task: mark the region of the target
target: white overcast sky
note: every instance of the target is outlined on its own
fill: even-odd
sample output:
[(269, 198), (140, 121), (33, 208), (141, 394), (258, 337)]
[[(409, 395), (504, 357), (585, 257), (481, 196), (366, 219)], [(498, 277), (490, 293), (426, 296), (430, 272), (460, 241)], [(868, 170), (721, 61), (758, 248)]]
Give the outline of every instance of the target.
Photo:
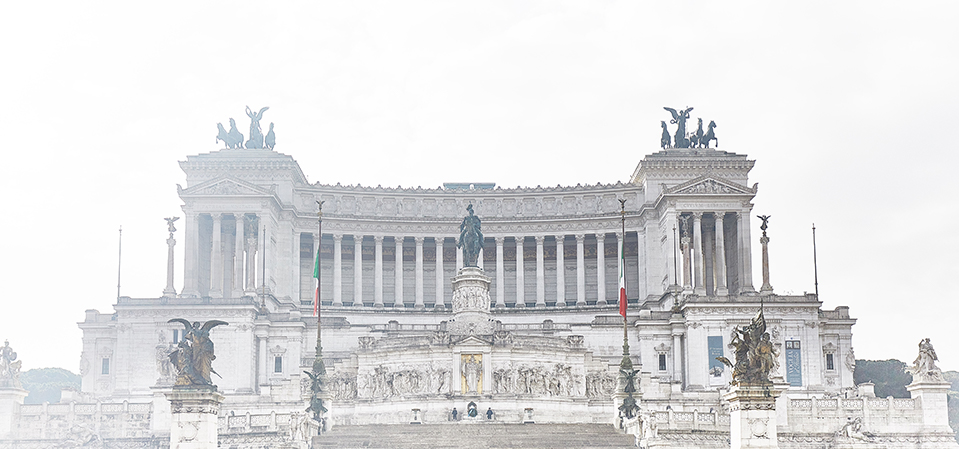
[[(811, 224), (817, 226), (820, 290), (824, 310), (847, 304), (856, 319), (853, 343), (858, 358), (913, 360), (920, 337), (932, 337), (944, 369), (959, 369), (959, 254), (957, 182), (959, 103), (959, 5), (955, 2), (759, 2), (511, 1), (361, 2), (6, 2), (0, 32), (0, 112), (4, 217), (0, 222), (0, 269), (4, 309), (0, 317), (0, 337), (9, 339), (27, 368), (58, 366), (77, 371), (84, 309), (112, 312), (117, 282), (117, 229), (123, 225), (123, 296), (157, 297), (165, 286), (166, 228), (162, 218), (182, 214), (175, 184), (185, 182), (177, 163), (189, 155), (216, 150), (216, 123), (235, 118), (245, 135), (249, 122), (242, 109), (269, 106), (262, 124), (276, 123), (277, 150), (296, 158), (311, 182), (435, 187), (446, 181), (488, 181), (509, 187), (626, 181), (643, 156), (659, 150), (660, 122), (670, 117), (663, 107), (695, 107), (691, 116), (716, 121), (720, 148), (757, 160), (749, 181), (761, 184), (753, 214), (770, 214), (772, 283), (779, 294), (813, 291)], [(182, 287), (182, 235), (178, 235), (176, 288)]]

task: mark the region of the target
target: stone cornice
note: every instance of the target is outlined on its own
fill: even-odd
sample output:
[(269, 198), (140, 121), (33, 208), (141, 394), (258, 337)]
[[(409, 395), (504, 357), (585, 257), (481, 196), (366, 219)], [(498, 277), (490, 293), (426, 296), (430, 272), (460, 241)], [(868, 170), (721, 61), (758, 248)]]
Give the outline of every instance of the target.
[(296, 185), (308, 185), (306, 177), (296, 161), (291, 156), (265, 149), (226, 149), (198, 155), (188, 156), (186, 161), (180, 161), (180, 167), (186, 173), (188, 182), (199, 181), (211, 178), (223, 173), (234, 173), (243, 178), (256, 179), (289, 179)]
[(632, 183), (643, 184), (651, 174), (655, 174), (654, 178), (661, 179), (691, 178), (708, 173), (715, 173), (727, 176), (736, 175), (745, 176), (755, 164), (755, 160), (748, 160), (747, 156), (713, 149), (670, 149), (648, 155), (638, 164), (631, 178)]
[(640, 187), (619, 181), (613, 184), (598, 183), (594, 185), (561, 186), (547, 187), (540, 186), (528, 187), (503, 188), (498, 186), (493, 189), (448, 189), (440, 187), (432, 188), (423, 188), (385, 187), (379, 186), (373, 187), (357, 185), (342, 185), (338, 183), (334, 185), (315, 183), (312, 186), (316, 193), (325, 194), (368, 194), (372, 193), (389, 195), (393, 194), (406, 196), (413, 195), (434, 195), (446, 197), (453, 196), (475, 197), (480, 196), (499, 196), (520, 195), (527, 198), (530, 194), (542, 193), (546, 194), (567, 193), (594, 193), (598, 191), (643, 191)]

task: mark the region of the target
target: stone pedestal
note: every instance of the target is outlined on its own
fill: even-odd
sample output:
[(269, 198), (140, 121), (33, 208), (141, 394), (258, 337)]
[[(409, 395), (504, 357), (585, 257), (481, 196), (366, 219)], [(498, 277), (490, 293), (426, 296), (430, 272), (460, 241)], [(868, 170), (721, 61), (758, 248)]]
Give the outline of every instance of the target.
[(454, 335), (492, 335), (494, 330), (494, 323), (491, 319), (489, 287), (492, 279), (487, 276), (481, 268), (475, 267), (463, 267), (452, 280), (453, 287), (452, 306), (453, 316), (447, 326), (449, 332)]
[(722, 397), (730, 403), (730, 449), (753, 448), (778, 448), (778, 440), (776, 410), (776, 400), (789, 385), (770, 384), (768, 385), (743, 385), (735, 386)]
[(171, 403), (172, 418), (171, 422), (170, 445), (171, 449), (216, 449), (218, 445), (217, 420), (220, 404), (225, 397), (216, 391), (214, 387), (176, 386), (166, 395)]
[(15, 418), (19, 412), (19, 408), (23, 403), (25, 397), (29, 394), (28, 391), (21, 388), (10, 387), (0, 388), (0, 438), (11, 438), (15, 425)]
[(922, 416), (922, 426), (924, 432), (951, 432), (948, 421), (948, 414), (947, 395), (951, 384), (940, 379), (932, 379), (915, 376), (920, 379), (906, 386), (912, 397), (918, 400)]

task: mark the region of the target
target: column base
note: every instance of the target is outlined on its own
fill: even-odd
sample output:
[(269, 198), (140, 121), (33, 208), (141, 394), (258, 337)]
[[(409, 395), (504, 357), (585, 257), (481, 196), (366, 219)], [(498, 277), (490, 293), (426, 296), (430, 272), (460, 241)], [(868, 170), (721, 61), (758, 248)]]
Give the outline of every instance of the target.
[(174, 388), (169, 393), (165, 393), (171, 404), (172, 415), (170, 441), (172, 447), (183, 449), (214, 449), (218, 447), (217, 418), (220, 406), (225, 396), (217, 392), (214, 386), (179, 386)]
[(788, 384), (769, 384), (759, 385), (744, 384), (735, 386), (722, 397), (730, 403), (730, 449), (759, 448), (765, 449), (778, 447), (778, 438), (776, 414), (776, 399), (788, 388)]
[(567, 305), (565, 301), (561, 302), (558, 302), (554, 305), (557, 307), (566, 307), (566, 305)]
[(604, 306), (608, 304), (608, 302), (604, 299), (602, 300), (598, 300), (596, 304), (600, 306)]
[(433, 308), (436, 310), (444, 310), (447, 308), (445, 304), (435, 304)]
[(761, 287), (760, 292), (761, 294), (765, 294), (774, 292), (773, 291), (773, 287), (769, 284), (765, 284)]
[(729, 294), (729, 290), (725, 287), (719, 287), (716, 292), (716, 296), (728, 296)]
[(170, 298), (174, 298), (178, 295), (177, 294), (175, 289), (164, 289), (163, 292), (162, 296), (165, 297)]
[(523, 308), (527, 307), (527, 306), (525, 302), (517, 302), (514, 307), (517, 308)]

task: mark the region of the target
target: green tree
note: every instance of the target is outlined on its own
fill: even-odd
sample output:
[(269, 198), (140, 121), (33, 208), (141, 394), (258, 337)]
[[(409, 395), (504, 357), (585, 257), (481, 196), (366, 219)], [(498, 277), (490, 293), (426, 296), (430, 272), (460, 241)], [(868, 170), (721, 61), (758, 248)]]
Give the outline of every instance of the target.
[(60, 401), (62, 389), (73, 389), (79, 391), (81, 386), (81, 380), (80, 376), (62, 368), (43, 368), (39, 369), (31, 369), (21, 374), (20, 378), (23, 388), (30, 392), (23, 402), (26, 404), (41, 404), (45, 402), (56, 403)]
[(906, 364), (900, 360), (890, 359), (881, 361), (863, 360), (857, 360), (854, 375), (854, 384), (859, 384), (865, 382), (871, 382), (875, 384), (875, 392), (877, 397), (886, 397), (891, 396), (899, 398), (906, 398), (911, 397), (905, 386), (912, 382), (912, 377), (909, 373), (905, 372)]

